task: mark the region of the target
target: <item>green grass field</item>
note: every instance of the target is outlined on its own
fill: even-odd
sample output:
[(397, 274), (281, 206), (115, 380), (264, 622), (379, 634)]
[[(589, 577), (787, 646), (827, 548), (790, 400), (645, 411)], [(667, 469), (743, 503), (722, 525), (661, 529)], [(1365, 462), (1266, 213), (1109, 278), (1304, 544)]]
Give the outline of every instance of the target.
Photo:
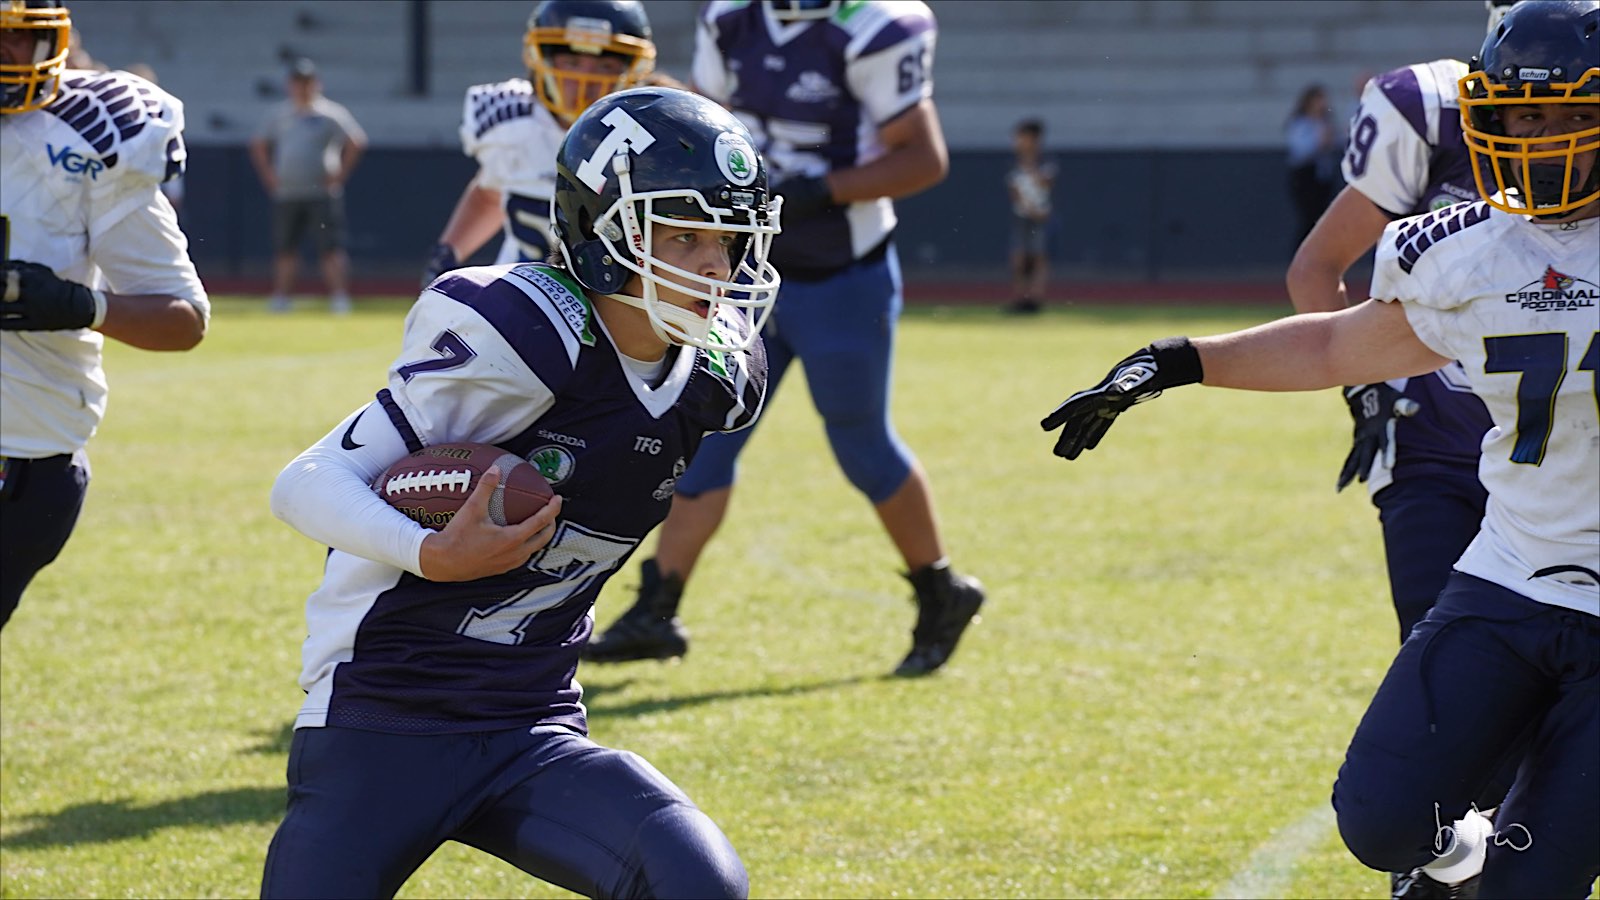
[[(1335, 395), (1251, 395), (1191, 387), (1129, 413), (1098, 449), (1073, 464), (1054, 458), (1037, 421), (1071, 390), (1093, 383), (1122, 355), (1158, 336), (1228, 330), (1280, 314), (1278, 309), (1058, 309), (1026, 322), (975, 309), (912, 310), (902, 323), (894, 402), (898, 428), (930, 472), (953, 561), (989, 585), (990, 603), (947, 669), (922, 681), (885, 678), (908, 647), (913, 610), (888, 539), (835, 467), (799, 376), (778, 392), (747, 452), (731, 518), (695, 577), (683, 609), (693, 643), (684, 661), (583, 669), (594, 738), (641, 753), (683, 787), (729, 834), (760, 897), (1386, 896), (1387, 880), (1350, 859), (1335, 834), (1327, 798), (1347, 741), (1396, 643), (1375, 513), (1361, 491), (1333, 492), (1349, 429)], [(90, 447), (95, 479), (82, 520), (61, 559), (35, 582), (0, 641), (0, 894), (6, 897), (254, 897), (266, 847), (281, 814), (306, 595), (319, 579), (323, 550), (270, 516), (267, 490), (281, 466), (374, 392), (397, 347), (404, 305), (371, 303), (346, 320), (311, 311), (270, 318), (256, 301), (220, 300), (206, 343), (186, 356), (108, 347), (111, 411)], [(550, 897), (567, 895), (479, 852), (451, 844), (415, 874), (400, 896)], [(633, 567), (613, 580), (596, 614), (604, 624), (625, 606), (637, 577)]]

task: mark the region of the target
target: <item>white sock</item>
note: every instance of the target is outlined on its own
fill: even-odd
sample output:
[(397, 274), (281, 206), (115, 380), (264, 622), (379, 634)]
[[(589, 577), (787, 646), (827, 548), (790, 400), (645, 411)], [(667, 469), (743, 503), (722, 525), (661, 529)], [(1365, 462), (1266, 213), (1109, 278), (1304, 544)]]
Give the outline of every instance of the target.
[(1442, 850), (1437, 859), (1421, 867), (1431, 878), (1445, 884), (1456, 885), (1482, 872), (1489, 837), (1493, 832), (1493, 824), (1476, 810), (1469, 810), (1464, 817), (1453, 824), (1453, 837), (1449, 845)]

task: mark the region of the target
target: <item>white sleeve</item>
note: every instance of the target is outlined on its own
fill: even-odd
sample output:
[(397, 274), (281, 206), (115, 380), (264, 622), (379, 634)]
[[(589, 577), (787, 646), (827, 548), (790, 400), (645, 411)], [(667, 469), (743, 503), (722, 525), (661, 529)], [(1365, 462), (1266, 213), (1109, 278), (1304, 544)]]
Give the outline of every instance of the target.
[(152, 184), (148, 203), (132, 210), (102, 232), (90, 236), (89, 260), (102, 271), (109, 289), (118, 294), (150, 294), (177, 297), (190, 303), (209, 321), (210, 308), (208, 296), (187, 251), (188, 243), (169, 200)]
[(335, 103), (331, 110), (331, 117), (340, 128), (344, 135), (346, 141), (364, 147), (368, 142), (367, 135), (359, 123), (345, 106)]
[(1398, 107), (1397, 102), (1420, 108), (1427, 100), (1414, 79), (1398, 86), (1385, 75), (1369, 80), (1363, 92), (1359, 108), (1352, 118), (1342, 170), (1346, 183), (1393, 216), (1409, 215), (1426, 190), (1429, 172), (1431, 149), (1424, 135), (1419, 133)]
[[(424, 291), (407, 316), (402, 350), (389, 372), (389, 390), (394, 401), (423, 446), (456, 441), (469, 441), (495, 444), (521, 433), (555, 404), (552, 391), (497, 328), (474, 308), (434, 290)], [(566, 358), (551, 362), (566, 366)]]
[(890, 46), (850, 60), (847, 64), (847, 79), (853, 94), (861, 102), (873, 124), (881, 125), (891, 120), (933, 94), (933, 56), (937, 33), (931, 26)]
[[(312, 540), (345, 552), (408, 571), (420, 577), (420, 548), (429, 531), (387, 504), (371, 488), (371, 481), (395, 461), (407, 455), (406, 443), (376, 402), (360, 408), (286, 466), (275, 480), (270, 497), (273, 514)], [(344, 449), (346, 435), (357, 449)]]
[(695, 45), (691, 71), (691, 82), (696, 91), (719, 103), (726, 105), (730, 94), (725, 62), (717, 41), (716, 25), (704, 16), (697, 21)]

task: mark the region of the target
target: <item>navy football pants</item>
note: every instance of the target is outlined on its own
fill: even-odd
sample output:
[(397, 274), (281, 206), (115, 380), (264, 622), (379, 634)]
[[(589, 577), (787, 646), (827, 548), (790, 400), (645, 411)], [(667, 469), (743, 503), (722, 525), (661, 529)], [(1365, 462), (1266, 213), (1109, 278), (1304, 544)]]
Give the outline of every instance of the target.
[(388, 898), (446, 839), (484, 850), (545, 881), (591, 897), (643, 898), (650, 897), (718, 898), (747, 896), (749, 883), (741, 861), (721, 830), (663, 775), (634, 753), (606, 748), (562, 727), (451, 735), (404, 735), (325, 727), (296, 730), (288, 760), (289, 808), (273, 839), (266, 860), (261, 896), (269, 898)]
[[(785, 280), (764, 334), (768, 365), (768, 404), (792, 361), (802, 361), (813, 404), (823, 420), (830, 446), (848, 481), (874, 504), (885, 501), (904, 485), (911, 472), (912, 454), (895, 432), (889, 418), (890, 386), (896, 325), (904, 301), (896, 249), (891, 245), (881, 260), (860, 262), (822, 281)], [(708, 433), (684, 474), (676, 483), (677, 492), (691, 497), (734, 484), (737, 458), (755, 427), (732, 433)]]
[(29, 460), (5, 459), (4, 483), (0, 485), (0, 628), (4, 627), (19, 603), (24, 590), (38, 572), (56, 558), (70, 536), (80, 513), (90, 479), (90, 470), (85, 450), (74, 453)]
[(1364, 864), (1383, 871), (1406, 872), (1431, 860), (1438, 827), (1459, 819), (1507, 759), (1522, 759), (1515, 783), (1499, 809), (1481, 883), (1481, 897), (1585, 897), (1600, 872), (1600, 618), (1532, 601), (1502, 586), (1456, 572), (1434, 606), (1400, 650), (1353, 737), (1332, 794), (1341, 834), (1350, 851)]
[(1445, 586), (1455, 564), (1480, 529), (1488, 494), (1476, 477), (1475, 468), (1466, 467), (1460, 476), (1432, 475), (1402, 476), (1375, 494), (1372, 500), (1380, 512), (1392, 598), (1398, 619), (1401, 644), (1429, 610)]

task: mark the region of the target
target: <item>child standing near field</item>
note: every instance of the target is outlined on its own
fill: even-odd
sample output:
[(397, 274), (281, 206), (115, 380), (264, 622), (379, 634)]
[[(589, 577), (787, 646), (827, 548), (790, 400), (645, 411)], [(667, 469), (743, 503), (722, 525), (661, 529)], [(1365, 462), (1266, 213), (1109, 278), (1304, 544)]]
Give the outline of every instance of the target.
[(1010, 312), (1027, 314), (1039, 312), (1048, 274), (1048, 223), (1051, 212), (1051, 192), (1057, 173), (1053, 162), (1041, 159), (1043, 124), (1037, 118), (1019, 122), (1014, 131), (1015, 162), (1006, 179), (1013, 215), (1010, 263), (1016, 300), (1008, 307)]

